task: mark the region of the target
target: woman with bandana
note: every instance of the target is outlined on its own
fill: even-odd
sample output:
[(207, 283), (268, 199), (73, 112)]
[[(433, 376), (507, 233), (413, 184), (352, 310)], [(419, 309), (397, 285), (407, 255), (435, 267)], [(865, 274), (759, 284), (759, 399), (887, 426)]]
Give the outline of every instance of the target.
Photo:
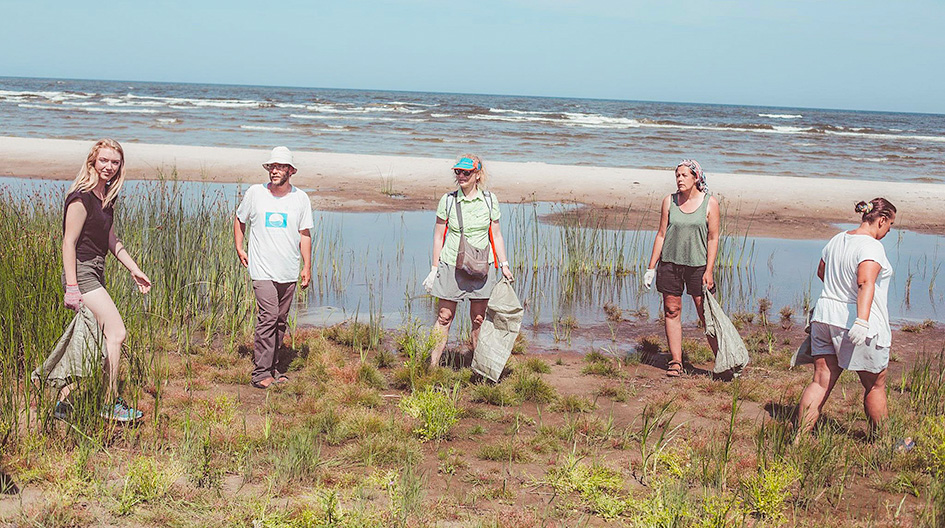
[[(704, 324), (703, 297), (703, 286), (713, 292), (715, 287), (714, 270), (719, 245), (720, 211), (718, 200), (708, 193), (705, 175), (698, 161), (687, 159), (677, 165), (675, 171), (676, 192), (665, 197), (662, 202), (660, 221), (650, 260), (644, 275), (644, 285), (649, 291), (655, 278), (657, 289), (663, 296), (663, 306), (665, 318), (665, 330), (671, 357), (667, 367), (667, 376), (679, 377), (683, 371), (682, 356), (682, 327), (681, 320), (682, 298), (684, 291), (691, 296), (699, 316)], [(716, 338), (706, 336), (714, 354), (719, 350)]]

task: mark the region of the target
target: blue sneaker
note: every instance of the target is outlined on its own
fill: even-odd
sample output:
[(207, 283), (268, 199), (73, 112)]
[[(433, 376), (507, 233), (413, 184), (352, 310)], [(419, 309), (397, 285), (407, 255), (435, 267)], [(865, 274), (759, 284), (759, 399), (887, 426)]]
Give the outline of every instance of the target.
[(67, 401), (58, 401), (55, 406), (52, 415), (53, 418), (59, 420), (68, 422), (74, 409), (73, 408), (72, 404)]
[(107, 406), (102, 410), (101, 415), (104, 419), (117, 422), (132, 422), (142, 418), (143, 414), (142, 412), (128, 406), (123, 399), (118, 398), (114, 404), (115, 405)]

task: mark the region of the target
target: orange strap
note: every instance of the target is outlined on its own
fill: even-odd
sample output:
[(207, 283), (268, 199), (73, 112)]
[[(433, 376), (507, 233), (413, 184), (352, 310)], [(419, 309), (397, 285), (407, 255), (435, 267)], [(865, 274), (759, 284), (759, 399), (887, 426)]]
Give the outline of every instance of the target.
[(499, 263), (492, 234), (491, 226), (492, 222), (490, 221), (488, 232), (489, 240), (492, 251), (493, 252), (495, 269), (499, 270)]

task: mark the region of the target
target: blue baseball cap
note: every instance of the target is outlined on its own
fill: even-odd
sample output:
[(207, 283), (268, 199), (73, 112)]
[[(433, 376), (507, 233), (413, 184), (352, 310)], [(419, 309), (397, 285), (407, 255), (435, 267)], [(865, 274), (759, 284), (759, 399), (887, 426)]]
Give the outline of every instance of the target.
[(478, 170), (481, 168), (480, 164), (472, 159), (467, 157), (462, 157), (453, 167), (453, 169), (470, 170)]

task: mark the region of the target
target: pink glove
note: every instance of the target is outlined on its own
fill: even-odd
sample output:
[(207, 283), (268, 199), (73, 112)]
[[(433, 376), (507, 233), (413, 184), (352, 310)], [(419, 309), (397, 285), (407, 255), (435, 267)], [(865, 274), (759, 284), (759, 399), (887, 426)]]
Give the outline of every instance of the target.
[(77, 311), (82, 307), (82, 297), (78, 285), (66, 285), (64, 297), (64, 303), (67, 308)]

